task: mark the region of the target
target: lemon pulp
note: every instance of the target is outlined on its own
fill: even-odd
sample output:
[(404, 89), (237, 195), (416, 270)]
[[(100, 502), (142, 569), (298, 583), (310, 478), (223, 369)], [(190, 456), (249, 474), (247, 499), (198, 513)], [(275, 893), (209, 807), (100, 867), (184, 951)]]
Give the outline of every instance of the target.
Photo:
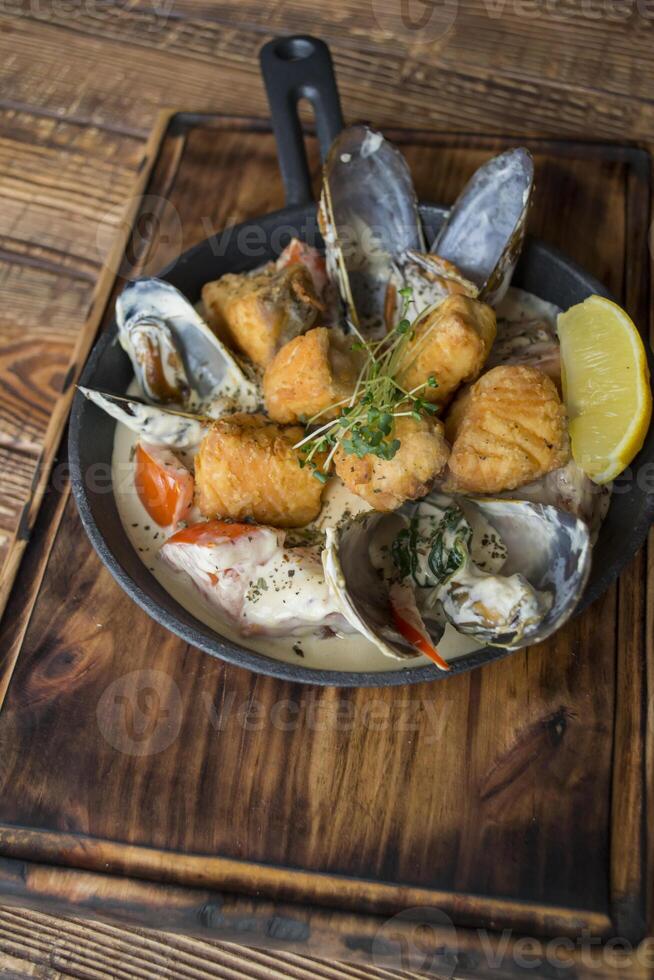
[(637, 329), (625, 311), (608, 299), (594, 295), (558, 316), (557, 327), (561, 349), (563, 394), (568, 414), (572, 453), (576, 462), (595, 483), (606, 483), (616, 478), (630, 463), (641, 447), (650, 424), (652, 409), (652, 398), (648, 365), (643, 342)]

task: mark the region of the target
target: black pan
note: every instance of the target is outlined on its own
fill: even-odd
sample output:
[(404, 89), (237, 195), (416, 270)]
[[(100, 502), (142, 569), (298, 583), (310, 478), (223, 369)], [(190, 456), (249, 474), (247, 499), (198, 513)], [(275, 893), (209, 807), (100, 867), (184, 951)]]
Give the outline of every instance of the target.
[[(261, 51), (261, 66), (267, 87), (288, 206), (284, 209), (211, 238), (190, 249), (159, 274), (196, 303), (203, 283), (224, 273), (244, 271), (276, 256), (294, 235), (312, 243), (321, 243), (297, 107), (298, 98), (307, 98), (315, 109), (319, 142), (323, 157), (343, 124), (329, 50), (323, 42), (310, 37), (292, 37), (269, 42)], [(378, 673), (319, 671), (278, 661), (250, 651), (221, 637), (179, 605), (146, 569), (124, 532), (112, 493), (102, 492), (84, 479), (95, 463), (110, 468), (115, 422), (78, 392), (73, 402), (69, 442), (72, 486), (82, 522), (99, 556), (125, 591), (153, 618), (194, 646), (236, 665), (291, 681), (338, 686), (387, 686), (441, 679), (506, 656), (506, 651), (487, 648), (453, 661), (451, 673), (445, 675), (432, 665)], [(654, 498), (637, 479), (622, 482), (616, 490), (594, 551), (592, 572), (578, 612), (603, 593), (642, 544), (654, 516)], [(602, 285), (558, 251), (534, 239), (527, 241), (513, 283), (565, 309), (592, 294), (609, 295)], [(122, 394), (132, 379), (130, 360), (117, 343), (115, 322), (97, 343), (82, 374), (81, 384)], [(265, 241), (266, 255), (248, 259), (238, 247), (239, 232), (254, 227)], [(446, 209), (432, 204), (420, 204), (428, 241), (432, 241), (446, 214)], [(654, 428), (631, 469), (635, 475), (654, 459)]]

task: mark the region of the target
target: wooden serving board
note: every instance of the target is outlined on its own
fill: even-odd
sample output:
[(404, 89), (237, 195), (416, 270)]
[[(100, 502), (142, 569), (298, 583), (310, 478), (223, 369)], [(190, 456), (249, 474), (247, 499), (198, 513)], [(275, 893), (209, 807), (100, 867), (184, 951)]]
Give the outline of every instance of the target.
[[(651, 932), (651, 849), (652, 735), (646, 728), (652, 670), (651, 568), (641, 552), (609, 593), (546, 644), (448, 681), (405, 688), (342, 690), (293, 685), (240, 670), (192, 649), (153, 622), (122, 593), (88, 544), (69, 493), (63, 445), (6, 609), (0, 640), (0, 899), (261, 944), (276, 942), (300, 952), (466, 977), (525, 975), (514, 952), (519, 936), (533, 937), (535, 954), (553, 937), (569, 940), (575, 976), (642, 976), (640, 961), (606, 960), (592, 941), (619, 938), (635, 944)], [(124, 275), (153, 273), (183, 249), (227, 225), (284, 206), (273, 138), (261, 122), (180, 114), (168, 118), (143, 173), (150, 174), (126, 249), (104, 282), (105, 324)], [(531, 140), (538, 181), (530, 231), (567, 252), (607, 285), (640, 321), (650, 316), (647, 241), (651, 196), (649, 155), (636, 147)], [(507, 145), (506, 140), (397, 132), (422, 199), (448, 203), (483, 158)], [(83, 353), (97, 324), (92, 316), (78, 348)], [(73, 380), (82, 365), (78, 356), (68, 376)], [(316, 146), (309, 141), (314, 170), (318, 171)]]

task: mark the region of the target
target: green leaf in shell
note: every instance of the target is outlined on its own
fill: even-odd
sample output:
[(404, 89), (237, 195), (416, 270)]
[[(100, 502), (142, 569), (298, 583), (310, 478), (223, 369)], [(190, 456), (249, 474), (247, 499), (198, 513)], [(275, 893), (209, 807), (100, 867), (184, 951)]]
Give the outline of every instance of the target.
[(447, 582), (468, 560), (472, 529), (458, 505), (451, 505), (444, 509), (433, 508), (431, 512), (416, 514), (410, 519), (408, 526), (398, 533), (391, 546), (391, 557), (402, 579), (411, 578), (419, 588), (436, 588)]

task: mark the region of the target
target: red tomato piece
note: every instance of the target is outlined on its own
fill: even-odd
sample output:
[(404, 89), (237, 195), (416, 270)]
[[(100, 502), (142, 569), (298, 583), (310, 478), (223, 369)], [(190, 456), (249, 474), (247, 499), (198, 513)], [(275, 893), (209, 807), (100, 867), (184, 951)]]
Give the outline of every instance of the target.
[(167, 544), (193, 544), (211, 548), (219, 539), (235, 539), (247, 534), (252, 535), (256, 532), (257, 528), (251, 524), (226, 522), (219, 520), (212, 520), (196, 523), (180, 530), (167, 540)]
[(407, 641), (424, 655), (434, 661), (441, 670), (449, 671), (450, 667), (430, 641), (419, 612), (415, 604), (406, 594), (406, 587), (391, 587), (390, 605), (393, 622), (396, 629)]
[(147, 512), (154, 522), (163, 527), (174, 526), (187, 515), (193, 502), (194, 483), (193, 476), (181, 463), (171, 450), (161, 447), (138, 443), (136, 449), (135, 485), (140, 500)]

